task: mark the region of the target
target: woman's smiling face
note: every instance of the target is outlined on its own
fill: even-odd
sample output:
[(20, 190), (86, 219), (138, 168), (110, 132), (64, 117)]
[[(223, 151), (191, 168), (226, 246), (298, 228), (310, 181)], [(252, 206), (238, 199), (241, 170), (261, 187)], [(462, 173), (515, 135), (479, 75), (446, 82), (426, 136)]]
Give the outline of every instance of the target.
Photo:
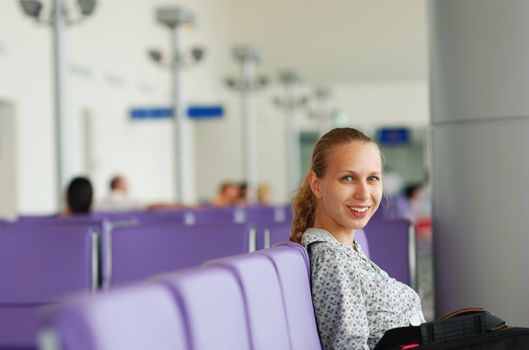
[(314, 226), (328, 231), (334, 235), (350, 235), (354, 230), (363, 228), (378, 208), (382, 197), (382, 165), (381, 156), (378, 146), (373, 142), (354, 141), (334, 146), (327, 155), (326, 164), (326, 171), (322, 178), (318, 178), (313, 171), (310, 176), (310, 182), (311, 188), (318, 201)]

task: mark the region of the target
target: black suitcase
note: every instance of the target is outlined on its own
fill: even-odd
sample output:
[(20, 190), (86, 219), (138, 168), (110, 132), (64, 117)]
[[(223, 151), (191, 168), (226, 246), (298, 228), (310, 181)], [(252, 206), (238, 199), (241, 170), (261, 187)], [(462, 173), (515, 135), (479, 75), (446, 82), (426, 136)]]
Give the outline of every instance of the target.
[(373, 350), (420, 350), (424, 349), (439, 350), (443, 349), (474, 350), (529, 350), (529, 328), (507, 327), (503, 320), (481, 309), (472, 308), (460, 310), (447, 316), (440, 321), (428, 322), (416, 327), (402, 327), (388, 330)]

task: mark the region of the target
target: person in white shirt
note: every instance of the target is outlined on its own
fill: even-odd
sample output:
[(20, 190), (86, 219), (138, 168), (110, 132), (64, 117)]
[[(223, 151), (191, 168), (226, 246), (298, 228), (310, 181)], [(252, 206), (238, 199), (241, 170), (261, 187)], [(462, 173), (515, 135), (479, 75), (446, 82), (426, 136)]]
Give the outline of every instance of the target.
[(125, 177), (121, 175), (115, 175), (110, 182), (110, 193), (95, 205), (95, 210), (99, 212), (113, 212), (130, 211), (146, 209), (146, 205), (143, 203), (129, 196), (129, 192), (128, 183)]

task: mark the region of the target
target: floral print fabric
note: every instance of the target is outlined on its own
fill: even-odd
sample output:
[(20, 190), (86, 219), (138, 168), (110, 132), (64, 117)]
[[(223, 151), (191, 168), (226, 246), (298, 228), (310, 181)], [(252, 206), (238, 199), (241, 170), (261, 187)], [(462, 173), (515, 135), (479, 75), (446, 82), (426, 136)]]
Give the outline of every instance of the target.
[(321, 342), (324, 350), (357, 350), (372, 349), (388, 329), (421, 324), (424, 320), (419, 297), (412, 288), (392, 278), (366, 257), (360, 246), (354, 242), (354, 246), (340, 243), (326, 230), (310, 228), (303, 234), (302, 243), (307, 249), (310, 255), (312, 275), (312, 295)]

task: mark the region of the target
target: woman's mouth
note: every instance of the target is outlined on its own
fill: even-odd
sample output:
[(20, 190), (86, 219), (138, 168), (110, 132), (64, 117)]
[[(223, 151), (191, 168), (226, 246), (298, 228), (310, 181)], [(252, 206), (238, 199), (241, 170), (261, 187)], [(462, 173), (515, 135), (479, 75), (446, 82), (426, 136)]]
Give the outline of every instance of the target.
[(347, 207), (352, 215), (356, 218), (362, 218), (366, 216), (368, 212), (370, 207), (362, 206), (347, 206)]

